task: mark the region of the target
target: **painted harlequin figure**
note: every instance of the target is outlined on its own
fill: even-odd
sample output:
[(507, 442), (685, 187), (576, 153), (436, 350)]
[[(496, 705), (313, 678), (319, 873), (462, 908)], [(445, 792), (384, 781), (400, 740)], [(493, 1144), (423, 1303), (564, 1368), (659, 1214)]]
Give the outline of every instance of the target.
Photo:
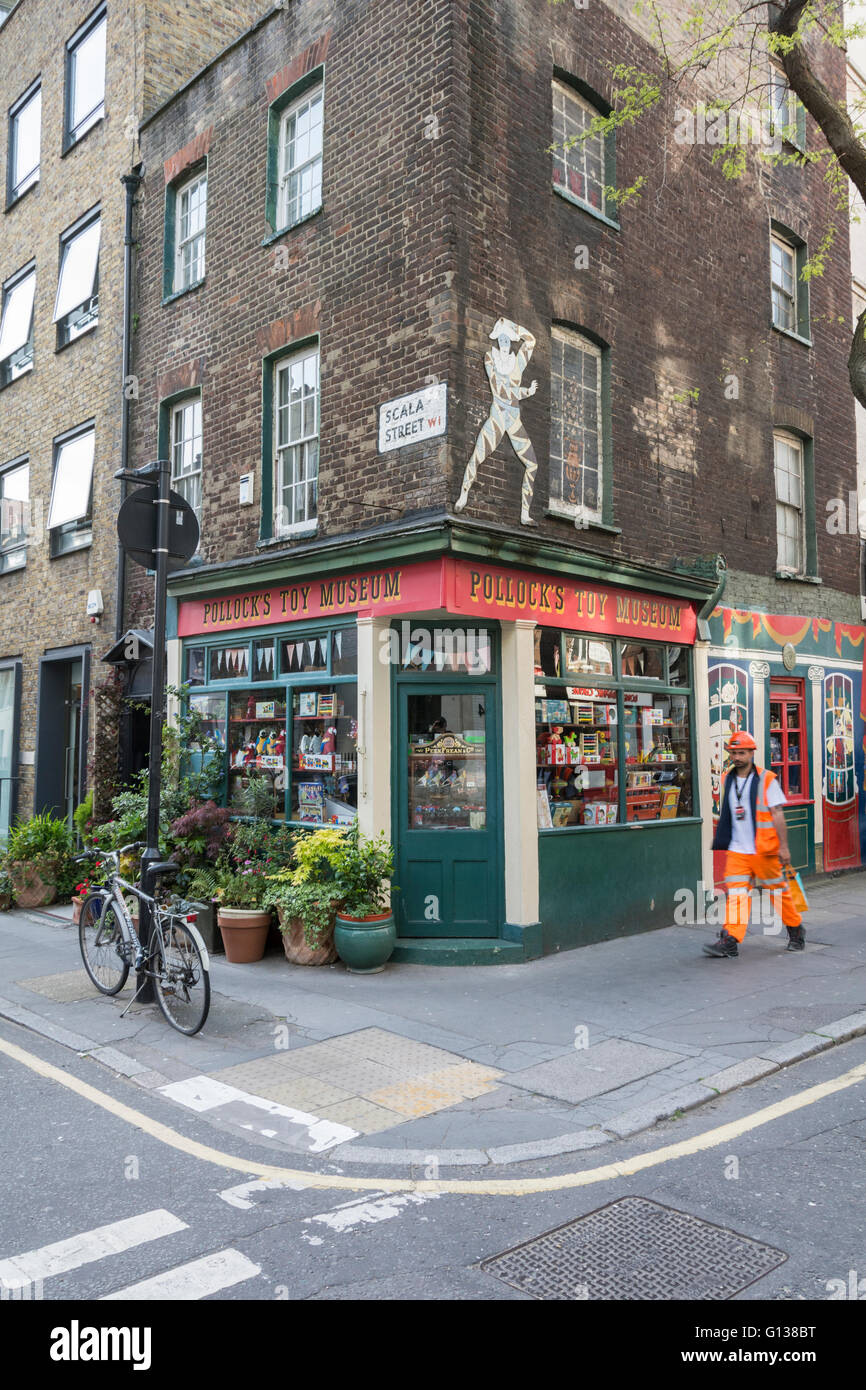
[[(521, 387), (521, 379), (536, 344), (536, 339), (528, 330), (505, 318), (499, 318), (488, 337), (497, 340), (497, 346), (486, 353), (484, 363), (493, 397), (490, 413), (481, 428), (471, 457), (466, 467), (460, 494), (454, 509), (459, 512), (466, 506), (470, 489), (475, 481), (478, 467), (496, 448), (506, 432), (524, 469), (521, 497), (521, 523), (532, 526), (530, 511), (537, 461), (532, 445), (521, 421), (519, 401), (536, 393), (537, 381), (533, 380), (529, 387)], [(517, 353), (512, 351), (512, 342), (518, 343)]]

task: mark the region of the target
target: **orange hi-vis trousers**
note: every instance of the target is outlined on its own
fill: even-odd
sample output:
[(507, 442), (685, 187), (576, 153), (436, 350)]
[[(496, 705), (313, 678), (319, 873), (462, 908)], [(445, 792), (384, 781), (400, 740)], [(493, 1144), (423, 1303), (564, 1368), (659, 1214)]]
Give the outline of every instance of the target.
[(782, 873), (781, 861), (778, 854), (746, 854), (728, 851), (726, 855), (724, 885), (727, 896), (725, 930), (739, 942), (743, 940), (748, 926), (751, 907), (750, 890), (755, 887), (769, 891), (777, 903), (776, 894), (781, 894), (780, 910), (783, 924), (788, 928), (801, 925), (802, 917), (794, 906), (790, 891)]

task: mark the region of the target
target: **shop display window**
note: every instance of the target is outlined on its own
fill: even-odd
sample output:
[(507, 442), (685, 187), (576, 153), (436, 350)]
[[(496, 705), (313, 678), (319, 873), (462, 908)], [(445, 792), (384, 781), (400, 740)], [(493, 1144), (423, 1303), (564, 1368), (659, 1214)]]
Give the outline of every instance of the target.
[(349, 824), (357, 818), (357, 687), (353, 684), (319, 685), (305, 689), (302, 683), (291, 692), (291, 820), (316, 824), (330, 823)]
[(572, 825), (600, 825), (617, 823), (619, 803), (618, 778), (617, 691), (598, 687), (559, 687), (546, 685), (535, 689), (537, 787), (539, 791), (539, 823), (550, 828)]
[(285, 819), (286, 755), (286, 703), (284, 690), (259, 689), (234, 691), (229, 695), (228, 782), (228, 803), (236, 813), (275, 819)]
[(319, 634), (302, 638), (284, 639), (280, 641), (280, 658), (281, 674), (288, 675), (319, 672), (326, 673), (328, 669), (328, 634)]
[(492, 665), (490, 634), (484, 630), (460, 627), (433, 627), (402, 621), (400, 633), (401, 667), (406, 670), (482, 675), (490, 672)]
[(806, 742), (805, 733), (805, 702), (802, 682), (793, 681), (773, 683), (770, 693), (770, 765), (787, 797), (793, 800), (802, 800), (806, 795), (807, 779), (805, 757)]
[(824, 678), (825, 796), (830, 804), (836, 806), (854, 802), (857, 794), (857, 782), (855, 774), (855, 755), (853, 715), (854, 703), (853, 681), (850, 677), (835, 673)]
[(688, 704), (686, 696), (627, 691), (624, 696), (623, 740), (626, 765), (626, 817), (628, 821), (673, 819), (693, 815), (689, 717)]
[[(690, 709), (690, 667), (687, 647), (599, 639), (592, 635), (540, 628), (535, 633), (535, 719), (538, 825), (540, 829), (611, 825), (626, 821), (664, 820), (693, 816)], [(658, 685), (678, 688), (664, 691)]]
[(486, 742), (485, 723), (487, 696), (483, 693), (410, 694), (408, 698), (409, 747), (408, 754), (409, 799), (409, 829), (446, 829), (453, 828), (481, 830), (486, 829)]
[(230, 647), (211, 648), (209, 676), (211, 681), (220, 681), (249, 678), (249, 649), (247, 644)]

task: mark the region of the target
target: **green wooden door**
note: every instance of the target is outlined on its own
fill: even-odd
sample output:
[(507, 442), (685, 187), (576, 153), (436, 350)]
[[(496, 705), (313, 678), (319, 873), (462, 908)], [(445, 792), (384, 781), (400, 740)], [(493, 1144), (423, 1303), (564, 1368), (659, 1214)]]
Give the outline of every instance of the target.
[(468, 680), (424, 682), (412, 679), (396, 683), (397, 713), (394, 810), (399, 892), (394, 896), (401, 937), (498, 937), (501, 888), (501, 792), (496, 681)]

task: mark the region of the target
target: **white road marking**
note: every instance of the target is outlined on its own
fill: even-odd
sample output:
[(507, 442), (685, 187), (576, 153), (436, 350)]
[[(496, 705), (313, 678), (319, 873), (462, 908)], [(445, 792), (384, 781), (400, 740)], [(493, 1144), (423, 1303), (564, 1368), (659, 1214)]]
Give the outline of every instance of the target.
[(440, 1193), (409, 1192), (401, 1194), (382, 1195), (378, 1200), (366, 1198), (359, 1201), (342, 1204), (330, 1212), (315, 1215), (304, 1219), (305, 1224), (320, 1222), (336, 1232), (342, 1233), (361, 1225), (372, 1224), (399, 1216), (405, 1208), (411, 1205), (419, 1205), (439, 1197)]
[(289, 1188), (296, 1191), (306, 1190), (308, 1183), (278, 1178), (274, 1179), (258, 1179), (223, 1190), (218, 1194), (222, 1200), (239, 1209), (246, 1210), (252, 1209), (257, 1205), (252, 1201), (248, 1200), (248, 1194), (258, 1192)]
[(251, 1118), (247, 1122), (232, 1117), (239, 1127), (271, 1138), (277, 1135), (278, 1131), (265, 1126), (259, 1113), (282, 1117), (308, 1134), (308, 1152), (317, 1153), (359, 1136), (358, 1132), (349, 1127), (244, 1091), (204, 1075), (200, 1075), (159, 1088), (160, 1093), (198, 1113), (230, 1104), (246, 1106)]
[(0, 1261), (0, 1281), (4, 1284), (23, 1281), (33, 1282), (71, 1271), (112, 1254), (120, 1253), (137, 1246), (186, 1229), (188, 1225), (163, 1209), (157, 1209), (141, 1215), (105, 1225), (7, 1259)]
[(243, 1282), (258, 1275), (262, 1270), (239, 1251), (230, 1248), (190, 1262), (105, 1296), (99, 1301), (119, 1301), (129, 1299), (156, 1300), (198, 1300)]

